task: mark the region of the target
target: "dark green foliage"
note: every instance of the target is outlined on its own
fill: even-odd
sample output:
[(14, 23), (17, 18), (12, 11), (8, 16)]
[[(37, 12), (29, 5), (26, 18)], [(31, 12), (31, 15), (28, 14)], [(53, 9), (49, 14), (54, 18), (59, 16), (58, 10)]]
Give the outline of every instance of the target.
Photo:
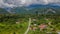
[[(36, 21), (33, 21), (33, 19), (31, 25), (32, 23), (32, 27), (34, 27), (33, 23), (34, 24), (37, 24), (36, 28), (37, 27), (37, 30), (35, 31), (32, 30), (27, 33), (30, 34), (38, 34), (36, 33), (41, 34), (48, 34), (45, 32), (53, 32), (50, 34), (54, 34), (56, 33), (54, 32), (58, 30), (60, 30), (60, 23), (59, 19), (60, 21), (60, 16), (58, 15), (38, 15), (40, 16), (32, 15), (22, 15), (12, 14), (6, 15), (8, 14), (0, 14), (0, 28), (1, 30), (0, 31), (3, 32), (4, 31), (8, 33), (9, 32), (11, 32), (11, 30), (13, 34), (17, 33), (19, 33), (23, 34), (27, 28), (28, 24), (29, 18), (36, 19)], [(49, 29), (45, 29), (42, 31), (41, 32), (39, 27), (38, 29), (38, 26), (41, 24), (46, 24), (49, 26), (46, 28), (50, 28)], [(48, 24), (50, 21), (52, 22), (51, 25), (49, 25)], [(54, 31), (50, 29), (52, 28), (56, 29), (55, 30), (55, 31)], [(19, 22), (17, 25), (16, 22)], [(49, 21), (46, 20), (47, 18), (48, 20)], [(18, 32), (16, 32), (16, 31), (17, 31)], [(8, 31), (8, 32), (7, 32), (7, 31)], [(14, 33), (14, 32), (15, 32), (15, 33)]]

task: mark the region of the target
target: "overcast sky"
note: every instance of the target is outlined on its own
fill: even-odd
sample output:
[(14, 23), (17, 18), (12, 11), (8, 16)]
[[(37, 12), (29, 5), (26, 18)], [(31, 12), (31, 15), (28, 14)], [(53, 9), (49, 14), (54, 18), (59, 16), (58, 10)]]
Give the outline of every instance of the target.
[(24, 6), (28, 6), (32, 4), (41, 4), (45, 5), (50, 3), (54, 3), (58, 5), (60, 5), (60, 0), (0, 0), (0, 7), (3, 7), (1, 8), (6, 7), (12, 7), (10, 8), (21, 6), (19, 7)]

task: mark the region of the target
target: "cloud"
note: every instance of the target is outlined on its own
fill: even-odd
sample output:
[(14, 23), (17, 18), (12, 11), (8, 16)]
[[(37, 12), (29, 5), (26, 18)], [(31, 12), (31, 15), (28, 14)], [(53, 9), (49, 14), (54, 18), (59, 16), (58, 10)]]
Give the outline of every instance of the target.
[(45, 5), (50, 3), (54, 3), (58, 5), (60, 4), (60, 0), (0, 0), (0, 7), (4, 8), (5, 7), (12, 7), (10, 8), (21, 6), (19, 7), (24, 6), (28, 6), (32, 4), (41, 4)]

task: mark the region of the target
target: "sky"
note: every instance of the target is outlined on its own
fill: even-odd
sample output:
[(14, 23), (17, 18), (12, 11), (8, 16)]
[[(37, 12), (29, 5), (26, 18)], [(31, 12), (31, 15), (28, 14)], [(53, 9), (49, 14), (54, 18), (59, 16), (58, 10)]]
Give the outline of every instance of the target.
[(13, 8), (14, 7), (19, 7), (20, 5), (20, 7), (24, 6), (28, 6), (32, 4), (39, 4), (46, 5), (52, 3), (56, 4), (60, 6), (60, 0), (0, 0), (0, 8), (9, 7)]

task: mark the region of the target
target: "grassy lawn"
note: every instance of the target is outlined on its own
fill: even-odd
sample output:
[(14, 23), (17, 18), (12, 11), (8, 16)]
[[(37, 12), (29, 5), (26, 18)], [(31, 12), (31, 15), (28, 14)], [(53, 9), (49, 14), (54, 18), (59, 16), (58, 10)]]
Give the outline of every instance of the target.
[(24, 23), (11, 25), (1, 24), (0, 22), (0, 34), (14, 34), (14, 32), (17, 34), (24, 34), (24, 33), (27, 28), (28, 24), (29, 23), (25, 22)]

